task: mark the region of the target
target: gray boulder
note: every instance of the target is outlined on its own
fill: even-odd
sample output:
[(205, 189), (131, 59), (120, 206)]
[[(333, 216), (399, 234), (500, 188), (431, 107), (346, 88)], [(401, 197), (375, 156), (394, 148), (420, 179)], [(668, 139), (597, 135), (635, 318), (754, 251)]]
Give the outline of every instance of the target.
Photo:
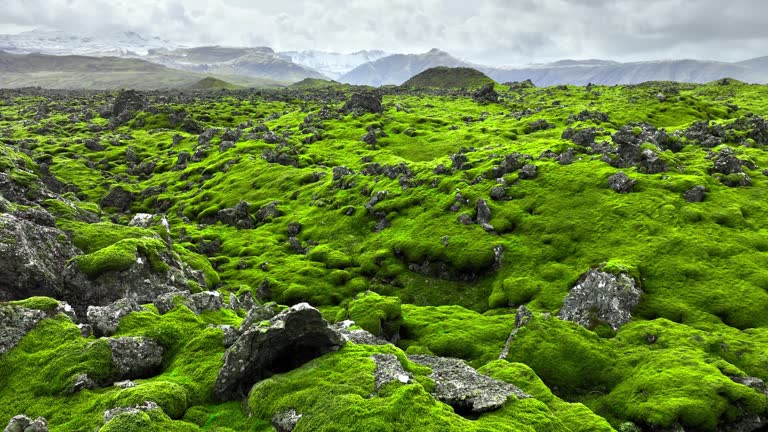
[(639, 303), (642, 293), (636, 280), (626, 273), (615, 274), (606, 272), (599, 268), (587, 271), (579, 280), (566, 297), (558, 316), (562, 320), (572, 321), (586, 328), (593, 328), (602, 323), (607, 323), (614, 330), (631, 320), (631, 310)]
[(380, 390), (384, 385), (396, 381), (405, 384), (411, 383), (413, 380), (413, 375), (409, 372), (405, 371), (397, 357), (393, 354), (374, 354), (372, 357), (376, 365), (375, 374), (375, 381), (376, 391)]
[(476, 206), (476, 222), (485, 230), (490, 232), (494, 230), (494, 227), (489, 223), (491, 219), (491, 211), (487, 203), (484, 199), (479, 199)]
[(244, 330), (237, 342), (227, 350), (224, 356), (224, 364), (216, 379), (214, 391), (219, 400), (232, 400), (244, 397), (255, 383), (274, 374), (289, 371), (315, 358), (339, 349), (344, 343), (343, 339), (334, 331), (322, 317), (319, 311), (305, 303), (296, 305), (272, 318), (266, 326), (252, 326)]
[(431, 379), (435, 381), (433, 396), (438, 400), (452, 406), (457, 413), (468, 415), (475, 415), (499, 409), (504, 405), (510, 396), (514, 396), (518, 398), (527, 398), (531, 397), (512, 384), (496, 380), (487, 376), (480, 374), (474, 369), (459, 359), (447, 358), (424, 355), (411, 355), (408, 359), (432, 369)]
[(132, 192), (126, 190), (121, 186), (116, 186), (110, 190), (106, 196), (100, 201), (100, 205), (105, 208), (109, 207), (117, 209), (119, 211), (124, 212), (128, 211), (134, 202), (135, 196)]
[(525, 180), (534, 179), (538, 176), (538, 166), (531, 164), (526, 164), (521, 168), (519, 174), (518, 172), (518, 177)]
[(94, 333), (97, 337), (104, 336), (110, 336), (114, 334), (121, 318), (133, 312), (138, 312), (144, 310), (134, 299), (121, 299), (111, 304), (103, 307), (95, 306), (89, 306), (87, 310), (87, 320), (91, 325)]
[(635, 185), (637, 181), (632, 179), (627, 176), (624, 172), (621, 171), (617, 173), (608, 177), (608, 183), (610, 188), (619, 193), (627, 193), (632, 192)]
[(240, 201), (238, 204), (231, 208), (223, 209), (218, 212), (216, 219), (217, 220), (226, 225), (230, 225), (239, 229), (251, 229), (255, 227), (255, 220), (250, 214), (250, 204), (244, 201)]
[(16, 300), (36, 296), (58, 297), (57, 290), (63, 283), (63, 274), (67, 262), (81, 252), (71, 244), (66, 234), (58, 229), (39, 225), (9, 214), (0, 214), (0, 281), (0, 301)]
[(705, 186), (698, 185), (684, 192), (684, 199), (688, 202), (692, 203), (699, 202), (703, 201), (706, 195), (706, 190)]
[(224, 306), (220, 293), (216, 291), (205, 291), (200, 293), (192, 294), (190, 298), (195, 309), (194, 310), (198, 313), (204, 311), (217, 311), (223, 308)]
[(46, 419), (42, 417), (39, 417), (33, 420), (23, 415), (17, 415), (11, 419), (2, 432), (48, 432), (48, 428)]
[(158, 342), (150, 338), (136, 337), (109, 338), (108, 340), (111, 350), (112, 363), (115, 368), (114, 380), (129, 380), (152, 377), (159, 370), (162, 364), (164, 349)]
[(191, 298), (191, 293), (187, 291), (176, 291), (172, 292), (166, 293), (157, 297), (153, 303), (161, 315), (165, 314), (176, 307), (176, 302), (178, 301), (183, 305), (194, 311), (196, 310), (193, 302)]
[(241, 323), (240, 328), (243, 331), (260, 322), (269, 320), (276, 316), (279, 312), (278, 305), (273, 302), (269, 302), (262, 305), (255, 305), (250, 308), (246, 316)]

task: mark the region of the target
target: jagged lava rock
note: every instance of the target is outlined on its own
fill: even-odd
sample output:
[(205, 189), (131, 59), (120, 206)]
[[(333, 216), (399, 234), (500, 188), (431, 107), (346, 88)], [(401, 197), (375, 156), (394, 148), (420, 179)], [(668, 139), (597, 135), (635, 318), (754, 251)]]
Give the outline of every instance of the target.
[(609, 324), (613, 330), (617, 330), (621, 326), (631, 320), (631, 310), (639, 303), (642, 293), (636, 280), (626, 273), (613, 274), (599, 269), (589, 269), (579, 280), (566, 297), (558, 315), (560, 319), (576, 322), (580, 325), (587, 328), (593, 328), (602, 322)]

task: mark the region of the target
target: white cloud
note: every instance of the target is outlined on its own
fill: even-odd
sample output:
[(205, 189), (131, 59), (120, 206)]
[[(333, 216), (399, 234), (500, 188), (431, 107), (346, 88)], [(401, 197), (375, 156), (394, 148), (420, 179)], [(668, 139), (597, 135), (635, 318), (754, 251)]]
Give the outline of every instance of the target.
[(503, 64), (519, 64), (565, 58), (609, 58), (623, 60), (688, 57), (734, 60), (768, 54), (762, 47), (768, 46), (768, 27), (761, 22), (768, 14), (768, 3), (763, 0), (730, 0), (726, 7), (720, 0), (537, 0), (352, 0), (184, 0), (4, 0), (0, 13), (0, 31), (16, 31), (39, 27), (94, 33), (128, 30), (192, 45), (212, 44), (233, 45), (267, 45), (279, 50), (308, 49), (355, 51), (362, 49), (382, 49), (394, 52), (423, 52), (436, 46), (470, 61)]

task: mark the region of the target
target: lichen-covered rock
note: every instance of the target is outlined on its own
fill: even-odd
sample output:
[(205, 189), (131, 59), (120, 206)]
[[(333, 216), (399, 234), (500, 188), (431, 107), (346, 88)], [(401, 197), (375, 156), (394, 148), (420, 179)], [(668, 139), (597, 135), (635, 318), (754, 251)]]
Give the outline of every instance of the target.
[(625, 273), (613, 274), (598, 268), (587, 271), (579, 280), (566, 297), (558, 315), (560, 319), (576, 322), (580, 325), (590, 329), (602, 323), (607, 323), (613, 330), (617, 330), (624, 324), (631, 320), (631, 310), (639, 303), (642, 293), (635, 279)]
[(619, 193), (627, 193), (632, 192), (637, 180), (634, 180), (628, 177), (624, 172), (621, 171), (617, 173), (608, 177), (608, 183), (610, 188)]
[(294, 409), (282, 412), (275, 414), (272, 418), (272, 426), (275, 428), (276, 432), (292, 432), (295, 428), (302, 417), (302, 414), (297, 413)]
[(36, 296), (60, 297), (56, 294), (63, 283), (63, 273), (68, 261), (81, 252), (71, 244), (67, 235), (61, 230), (36, 224), (9, 214), (0, 214), (0, 282), (0, 301), (16, 300)]
[(160, 408), (158, 404), (152, 401), (146, 401), (142, 404), (131, 407), (118, 407), (110, 409), (104, 412), (103, 416), (103, 420), (105, 424), (107, 423), (119, 415), (125, 414), (132, 415), (153, 410), (159, 410)]
[(375, 336), (371, 333), (362, 329), (351, 329), (351, 326), (355, 325), (355, 322), (351, 320), (346, 320), (337, 323), (332, 326), (333, 329), (338, 332), (341, 337), (345, 341), (357, 344), (370, 345), (386, 345), (390, 342)]
[(161, 315), (165, 314), (176, 307), (177, 301), (195, 312), (195, 307), (191, 297), (191, 293), (187, 291), (175, 291), (173, 292), (166, 293), (157, 297), (153, 303)]
[(531, 397), (512, 384), (496, 380), (481, 374), (461, 360), (457, 359), (422, 355), (412, 355), (408, 358), (414, 362), (428, 367), (432, 369), (431, 379), (435, 380), (434, 397), (438, 400), (452, 406), (458, 413), (478, 414), (499, 409), (503, 407), (509, 397), (514, 396), (518, 398), (527, 398)]
[(409, 372), (406, 372), (397, 357), (393, 354), (374, 354), (372, 357), (376, 365), (374, 379), (377, 392), (386, 384), (396, 381), (405, 384), (411, 383), (413, 379), (413, 375)]
[(150, 338), (136, 337), (109, 338), (108, 340), (111, 350), (112, 363), (115, 369), (115, 380), (120, 380), (146, 378), (153, 376), (159, 369), (162, 364), (164, 349), (158, 342)]
[(326, 353), (337, 350), (344, 344), (343, 340), (328, 324), (322, 317), (319, 311), (305, 303), (300, 303), (270, 319), (268, 325), (261, 326), (257, 325), (246, 328), (235, 344), (226, 351), (223, 366), (217, 377), (215, 385), (215, 393), (220, 400), (231, 400), (245, 396), (255, 383), (276, 373), (286, 372)]
[(259, 324), (260, 322), (269, 320), (276, 316), (279, 312), (279, 308), (277, 304), (273, 302), (267, 302), (269, 303), (253, 305), (249, 310), (247, 314), (241, 323), (240, 328), (243, 331), (255, 324)]
[(97, 306), (89, 306), (87, 310), (87, 318), (92, 327), (94, 333), (97, 337), (104, 336), (110, 336), (114, 334), (121, 318), (133, 312), (138, 312), (144, 309), (133, 299), (121, 299), (111, 304), (103, 307)]
[(196, 312), (198, 313), (204, 311), (217, 311), (223, 308), (224, 306), (220, 293), (216, 291), (205, 291), (198, 293), (192, 294), (190, 298)]
[(39, 417), (33, 420), (23, 415), (17, 415), (11, 419), (2, 432), (48, 432), (48, 428), (46, 419), (42, 417)]

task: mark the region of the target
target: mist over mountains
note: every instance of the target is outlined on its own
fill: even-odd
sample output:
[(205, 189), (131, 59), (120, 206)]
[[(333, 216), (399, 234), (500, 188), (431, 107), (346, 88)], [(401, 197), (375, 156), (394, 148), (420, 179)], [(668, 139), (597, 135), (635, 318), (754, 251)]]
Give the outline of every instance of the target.
[[(537, 86), (568, 84), (578, 85), (595, 84), (634, 84), (649, 81), (672, 81), (702, 83), (728, 77), (751, 83), (768, 83), (768, 57), (761, 57), (734, 63), (690, 59), (629, 62), (624, 63), (607, 60), (563, 60), (551, 63), (514, 67), (475, 64), (455, 57), (438, 48), (419, 54), (388, 53), (380, 50), (369, 50), (352, 53), (342, 53), (308, 50), (278, 52), (269, 47), (227, 47), (217, 46), (185, 47), (157, 37), (148, 37), (131, 32), (96, 35), (79, 35), (58, 31), (35, 30), (14, 35), (0, 35), (0, 50), (5, 52), (0, 69), (13, 74), (0, 77), (0, 85), (10, 87), (42, 85), (58, 88), (70, 88), (79, 82), (90, 88), (109, 88), (135, 85), (132, 80), (124, 81), (113, 76), (117, 68), (122, 74), (154, 72), (152, 78), (141, 87), (176, 87), (175, 83), (186, 83), (201, 76), (215, 76), (240, 85), (291, 84), (307, 78), (336, 80), (342, 83), (373, 86), (400, 85), (419, 73), (434, 67), (469, 67), (479, 70), (498, 82), (531, 80)], [(87, 70), (80, 70), (81, 77), (74, 80), (57, 65), (76, 63), (77, 59), (62, 59), (51, 56), (85, 56), (92, 67)], [(42, 74), (46, 71), (61, 79), (41, 79), (33, 75), (25, 77), (26, 73)], [(196, 74), (186, 77), (178, 71)], [(28, 54), (44, 54), (33, 58)], [(126, 64), (125, 59), (134, 60)]]

